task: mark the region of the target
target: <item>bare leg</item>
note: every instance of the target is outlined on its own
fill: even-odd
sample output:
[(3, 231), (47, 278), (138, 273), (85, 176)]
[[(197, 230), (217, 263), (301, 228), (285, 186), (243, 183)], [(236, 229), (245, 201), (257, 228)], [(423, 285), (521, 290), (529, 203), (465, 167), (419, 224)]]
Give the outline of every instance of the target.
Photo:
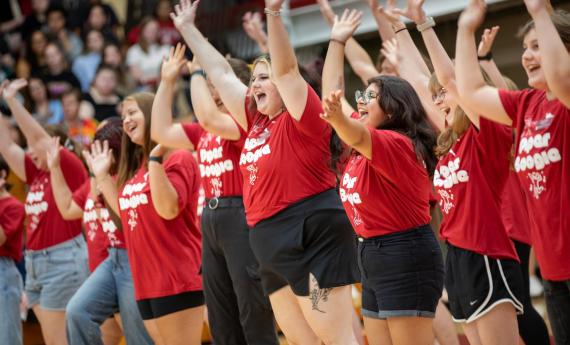
[(433, 322), (433, 327), (435, 335), (437, 342), (441, 345), (459, 345), (459, 340), (457, 336), (456, 328), (451, 315), (447, 308), (440, 299), (437, 306), (436, 311), (435, 318)]
[(388, 324), (386, 320), (373, 319), (374, 318), (364, 317), (364, 325), (366, 333), (367, 340), (369, 345), (392, 345), (392, 342), (389, 329)]
[(431, 318), (415, 317), (394, 317), (387, 320), (393, 345), (432, 345), (434, 341), (433, 326), (433, 321)]
[(37, 317), (41, 327), (43, 337), (46, 345), (67, 345), (67, 340), (65, 320), (65, 311), (52, 311), (43, 309), (37, 304), (32, 308)]
[(160, 317), (155, 319), (157, 328), (164, 343), (164, 345), (200, 345), (203, 326), (203, 306), (190, 308)]
[(118, 345), (121, 340), (123, 335), (120, 326), (114, 318), (110, 318), (103, 322), (103, 323), (100, 327), (102, 340), (105, 345)]

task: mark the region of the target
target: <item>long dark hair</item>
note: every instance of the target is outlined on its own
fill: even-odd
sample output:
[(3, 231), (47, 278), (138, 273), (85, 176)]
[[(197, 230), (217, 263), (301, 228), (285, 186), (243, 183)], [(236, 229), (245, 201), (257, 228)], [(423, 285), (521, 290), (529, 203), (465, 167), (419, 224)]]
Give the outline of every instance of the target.
[(142, 92), (133, 94), (125, 98), (125, 101), (130, 100), (134, 100), (138, 105), (144, 115), (145, 120), (144, 127), (144, 137), (142, 146), (133, 143), (127, 135), (122, 135), (121, 146), (121, 160), (119, 161), (118, 172), (118, 186), (120, 187), (124, 185), (126, 181), (133, 177), (156, 144), (151, 140), (150, 135), (151, 115), (152, 105), (154, 98), (154, 94), (147, 92)]
[(379, 129), (396, 131), (410, 138), (412, 141), (418, 159), (423, 159), (430, 177), (433, 174), (437, 161), (434, 151), (436, 144), (436, 134), (429, 122), (425, 111), (417, 94), (410, 84), (405, 80), (399, 77), (387, 76), (378, 76), (368, 80), (369, 84), (374, 84), (378, 87), (379, 91), (377, 99), (380, 107), (384, 113), (389, 115), (384, 122), (377, 127)]

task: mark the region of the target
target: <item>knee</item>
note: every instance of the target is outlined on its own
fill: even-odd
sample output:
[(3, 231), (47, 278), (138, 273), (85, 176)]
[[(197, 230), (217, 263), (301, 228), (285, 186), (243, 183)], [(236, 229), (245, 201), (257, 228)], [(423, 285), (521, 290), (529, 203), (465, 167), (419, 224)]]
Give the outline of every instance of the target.
[(77, 298), (72, 298), (68, 303), (65, 310), (66, 316), (66, 321), (74, 323), (84, 322), (88, 318), (88, 314), (85, 306), (84, 305), (82, 300)]

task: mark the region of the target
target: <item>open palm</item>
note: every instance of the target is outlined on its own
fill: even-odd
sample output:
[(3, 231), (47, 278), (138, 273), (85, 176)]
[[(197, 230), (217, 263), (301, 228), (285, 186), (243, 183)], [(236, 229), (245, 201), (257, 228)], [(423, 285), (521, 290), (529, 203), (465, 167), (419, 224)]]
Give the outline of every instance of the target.
[(420, 24), (424, 22), (426, 18), (425, 13), (422, 7), (425, 0), (408, 0), (406, 8), (404, 10), (396, 9), (395, 8), (395, 12), (413, 21), (417, 24)]
[(61, 151), (60, 138), (58, 137), (54, 137), (52, 138), (51, 138), (49, 147), (47, 149), (46, 153), (47, 163), (48, 167), (50, 170), (60, 165), (60, 149)]
[(354, 33), (358, 26), (360, 25), (362, 17), (362, 11), (344, 9), (345, 10), (339, 19), (336, 15), (333, 26), (331, 30), (331, 39), (337, 40), (342, 42), (346, 42)]
[(484, 20), (486, 11), (486, 5), (484, 0), (470, 0), (469, 4), (461, 14), (458, 21), (458, 27), (463, 27), (473, 31), (480, 27)]
[(195, 25), (196, 15), (199, 0), (194, 1), (188, 0), (181, 0), (179, 4), (174, 6), (175, 12), (170, 14), (171, 19), (172, 19), (174, 24), (179, 30), (183, 27), (187, 25), (191, 26)]
[(185, 45), (178, 43), (175, 48), (173, 46), (170, 50), (169, 58), (164, 59), (161, 70), (161, 78), (166, 81), (175, 81), (181, 70), (184, 65), (187, 61), (185, 58)]
[(25, 79), (21, 78), (19, 79), (14, 80), (8, 84), (4, 83), (3, 84), (3, 96), (7, 99), (9, 99), (14, 98), (18, 91), (27, 86), (27, 82)]
[(91, 146), (91, 151), (83, 151), (83, 155), (87, 161), (92, 173), (94, 174), (97, 179), (103, 178), (109, 174), (110, 169), (113, 162), (112, 150), (110, 149), (106, 140), (102, 145), (100, 141), (96, 140)]

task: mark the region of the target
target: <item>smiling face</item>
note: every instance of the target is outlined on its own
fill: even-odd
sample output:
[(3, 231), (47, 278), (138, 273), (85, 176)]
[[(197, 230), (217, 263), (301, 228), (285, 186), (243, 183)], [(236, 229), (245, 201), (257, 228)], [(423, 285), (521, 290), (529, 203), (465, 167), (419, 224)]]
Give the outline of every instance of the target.
[(431, 93), (433, 102), (441, 111), (445, 117), (447, 125), (451, 125), (453, 122), (454, 115), (458, 106), (457, 102), (451, 93), (450, 93), (438, 82), (437, 78), (434, 73), (431, 77), (429, 84), (429, 89)]
[(538, 44), (538, 41), (535, 29), (532, 29), (524, 36), (523, 43), (522, 65), (527, 74), (529, 86), (536, 89), (543, 90), (547, 90), (547, 85), (544, 73), (541, 67), (541, 57)]
[(265, 115), (272, 116), (279, 114), (283, 108), (283, 103), (277, 88), (270, 78), (270, 68), (267, 62), (258, 62), (253, 69), (252, 78), (250, 86), (252, 94), (259, 112)]
[(52, 71), (56, 72), (63, 68), (64, 68), (65, 62), (64, 57), (60, 49), (54, 44), (48, 44), (45, 50), (45, 57), (48, 68)]
[(134, 144), (141, 146), (144, 144), (145, 126), (145, 119), (144, 115), (137, 102), (133, 99), (126, 99), (123, 103), (121, 116), (123, 120), (123, 128), (124, 132), (130, 139)]
[(357, 98), (357, 107), (359, 115), (359, 121), (371, 127), (376, 128), (386, 121), (387, 116), (380, 106), (378, 99), (379, 91), (380, 91), (378, 85), (375, 83), (370, 83), (366, 90), (364, 92), (362, 97)]

